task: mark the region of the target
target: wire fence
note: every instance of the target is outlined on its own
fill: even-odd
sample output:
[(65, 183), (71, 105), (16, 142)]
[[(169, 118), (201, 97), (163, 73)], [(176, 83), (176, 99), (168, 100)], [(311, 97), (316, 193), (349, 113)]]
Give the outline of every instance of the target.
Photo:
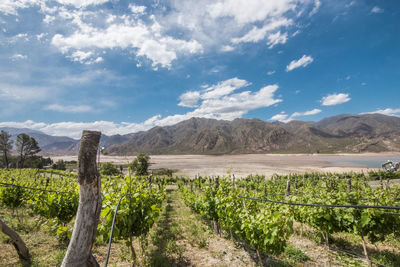
[(45, 189), (29, 187), (25, 186), (17, 185), (13, 184), (5, 183), (0, 182), (0, 186), (7, 187), (14, 187), (27, 189), (32, 190), (42, 191), (47, 192), (63, 194), (67, 194), (69, 192), (61, 191), (49, 190)]
[(278, 201), (267, 199), (262, 199), (249, 197), (241, 196), (239, 195), (240, 198), (257, 201), (261, 201), (266, 202), (279, 204), (297, 206), (320, 207), (339, 208), (346, 208), (367, 209), (381, 209), (396, 210), (400, 210), (400, 207), (394, 206), (390, 206), (370, 205), (354, 205), (334, 204), (318, 204), (298, 203), (290, 202)]

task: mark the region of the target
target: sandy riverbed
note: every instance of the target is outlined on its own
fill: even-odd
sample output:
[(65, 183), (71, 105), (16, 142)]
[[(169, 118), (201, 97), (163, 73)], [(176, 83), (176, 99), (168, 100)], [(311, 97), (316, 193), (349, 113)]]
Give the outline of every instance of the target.
[[(228, 171), (235, 174), (236, 177), (242, 177), (251, 174), (261, 174), (269, 176), (275, 173), (279, 174), (300, 173), (313, 171), (324, 172), (347, 172), (352, 171), (361, 172), (380, 168), (381, 164), (389, 160), (400, 161), (400, 153), (367, 153), (365, 154), (251, 154), (229, 155), (214, 156), (204, 155), (151, 155), (151, 168), (166, 168), (178, 170), (177, 175), (184, 175), (193, 177), (198, 174), (203, 175), (226, 175)], [(112, 162), (118, 164), (123, 164), (133, 160), (135, 156), (101, 156), (100, 162)], [(77, 160), (77, 156), (56, 156), (51, 158), (55, 161), (60, 159), (67, 160)]]

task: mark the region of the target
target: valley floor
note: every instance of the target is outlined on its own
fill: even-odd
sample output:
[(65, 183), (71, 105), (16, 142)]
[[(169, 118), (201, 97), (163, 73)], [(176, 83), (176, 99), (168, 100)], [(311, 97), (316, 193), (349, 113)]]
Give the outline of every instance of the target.
[[(236, 177), (244, 177), (253, 174), (257, 174), (270, 176), (276, 173), (283, 175), (293, 173), (316, 172), (347, 172), (352, 171), (361, 172), (381, 168), (382, 163), (386, 162), (387, 160), (400, 161), (400, 153), (367, 153), (365, 154), (256, 154), (222, 155), (215, 156), (207, 155), (151, 155), (151, 169), (164, 168), (172, 169), (178, 171), (173, 175), (179, 175), (193, 177), (197, 175), (206, 176), (226, 176), (227, 172), (235, 174)], [(134, 159), (134, 156), (103, 156), (99, 159), (103, 162), (112, 162), (115, 164), (126, 164)], [(55, 156), (51, 158), (56, 162), (58, 159), (69, 160), (77, 160), (77, 156)]]

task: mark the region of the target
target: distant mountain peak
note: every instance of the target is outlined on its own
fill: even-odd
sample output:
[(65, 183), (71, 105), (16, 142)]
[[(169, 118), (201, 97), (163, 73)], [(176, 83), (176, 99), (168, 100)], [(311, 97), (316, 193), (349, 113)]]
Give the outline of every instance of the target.
[[(132, 155), (142, 152), (153, 154), (224, 154), (247, 153), (320, 153), (400, 151), (400, 118), (378, 114), (342, 114), (326, 118), (316, 122), (308, 122), (295, 120), (285, 123), (277, 121), (273, 122), (266, 122), (256, 118), (252, 119), (239, 118), (232, 121), (194, 117), (171, 126), (157, 126), (145, 131), (123, 135), (102, 135), (101, 146), (105, 147), (109, 153), (117, 155)], [(57, 154), (76, 154), (79, 148), (79, 141), (66, 137), (51, 136), (36, 130), (5, 127), (0, 129), (12, 133), (14, 140), (17, 134), (24, 132), (34, 137), (38, 142), (44, 153)]]

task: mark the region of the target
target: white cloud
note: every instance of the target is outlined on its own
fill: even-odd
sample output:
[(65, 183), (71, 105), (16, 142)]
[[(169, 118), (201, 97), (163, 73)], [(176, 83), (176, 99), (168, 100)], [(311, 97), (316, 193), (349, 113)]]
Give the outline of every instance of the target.
[(395, 109), (389, 108), (385, 108), (387, 109), (379, 109), (375, 111), (371, 112), (363, 113), (361, 114), (376, 114), (374, 113), (381, 114), (391, 116), (396, 116), (400, 117), (400, 108)]
[[(280, 18), (280, 19), (268, 22), (268, 23), (261, 28), (259, 28), (255, 26), (247, 33), (243, 36), (239, 38), (233, 38), (231, 43), (235, 44), (245, 42), (257, 42), (264, 39), (270, 32), (275, 30), (278, 28), (286, 26), (290, 26), (293, 22), (294, 21), (284, 18)], [(277, 33), (269, 35), (268, 38), (270, 40), (276, 39), (276, 35), (278, 34), (278, 31)], [(279, 35), (280, 35), (280, 31), (279, 30)]]
[(25, 55), (19, 54), (15, 54), (9, 58), (13, 61), (21, 60), (26, 59), (27, 59), (27, 56)]
[(95, 63), (99, 63), (103, 61), (103, 59), (104, 58), (95, 56), (93, 52), (90, 51), (86, 52), (78, 50), (76, 51), (75, 51), (69, 56), (66, 57), (69, 58), (73, 61), (75, 62), (79, 62), (82, 64), (90, 65), (91, 64)]
[(83, 63), (93, 55), (93, 53), (89, 51), (90, 52), (78, 51), (80, 50), (73, 52), (70, 57), (73, 61), (77, 61)]
[(55, 21), (56, 17), (51, 15), (46, 14), (44, 18), (43, 17), (43, 22), (47, 24), (49, 24), (54, 21)]
[(209, 5), (208, 8), (211, 17), (217, 18), (228, 17), (232, 17), (239, 23), (248, 23), (253, 22), (262, 21), (270, 17), (281, 17), (287, 12), (295, 9), (298, 1), (292, 0), (269, 1), (261, 0), (224, 0)]
[(331, 106), (340, 104), (345, 103), (351, 100), (348, 93), (341, 93), (337, 94), (329, 94), (321, 99), (321, 102), (323, 106)]
[(303, 55), (300, 59), (291, 61), (289, 65), (286, 66), (286, 71), (288, 72), (300, 67), (305, 67), (311, 63), (312, 63), (314, 59), (310, 56)]
[(47, 35), (47, 33), (42, 33), (37, 35), (36, 36), (36, 37), (38, 41), (43, 40), (41, 39)]
[(229, 120), (241, 117), (249, 111), (273, 105), (283, 101), (274, 97), (274, 94), (279, 87), (276, 85), (268, 85), (255, 92), (247, 91), (236, 93), (232, 93), (237, 90), (251, 85), (250, 82), (236, 78), (233, 78), (228, 80), (220, 82), (214, 85), (208, 86), (202, 86), (201, 91), (189, 91), (181, 95), (179, 105), (194, 108), (194, 110), (183, 114), (178, 114), (159, 119), (155, 124), (162, 126), (174, 124), (192, 117), (198, 117)]
[(275, 46), (279, 44), (285, 44), (288, 38), (286, 37), (288, 37), (287, 33), (281, 34), (281, 32), (279, 31), (275, 33), (268, 36), (268, 40), (267, 44), (269, 48), (270, 49), (271, 49)]
[(131, 4), (129, 4), (129, 9), (130, 9), (132, 13), (139, 14), (145, 14), (146, 6), (138, 6)]
[[(161, 67), (170, 68), (174, 62), (184, 56), (199, 54), (213, 50), (224, 52), (234, 51), (236, 45), (243, 43), (264, 41), (271, 48), (278, 44), (285, 44), (290, 37), (289, 33), (294, 31), (301, 26), (297, 22), (304, 11), (318, 4), (312, 0), (284, 0), (276, 1), (254, 0), (207, 0), (163, 1), (150, 5), (129, 4), (129, 9), (124, 10), (119, 7), (115, 1), (105, 0), (1, 0), (0, 4), (0, 12), (16, 15), (19, 9), (35, 6), (39, 7), (39, 12), (47, 27), (56, 27), (56, 31), (51, 31), (48, 38), (54, 46), (68, 58), (87, 64), (95, 63), (96, 59), (92, 58), (87, 62), (72, 54), (78, 51), (90, 52), (96, 55), (112, 50), (125, 54), (134, 54), (142, 67), (148, 61), (154, 69)], [(114, 9), (102, 4), (111, 2), (118, 7)]]
[(85, 7), (93, 5), (94, 6), (103, 4), (110, 1), (108, 0), (55, 0), (59, 3), (65, 5), (71, 5), (77, 8)]
[(48, 110), (66, 113), (82, 113), (89, 112), (93, 111), (92, 107), (87, 105), (66, 105), (54, 104), (50, 104), (43, 109)]
[(234, 50), (234, 47), (233, 47), (229, 45), (225, 45), (221, 47), (220, 51), (225, 52), (229, 52)]
[(371, 9), (371, 13), (383, 13), (384, 11), (385, 10), (377, 6), (375, 6)]
[(192, 108), (197, 106), (200, 99), (200, 92), (196, 91), (189, 91), (187, 92), (186, 92), (179, 97), (180, 101), (178, 105), (181, 106), (186, 107), (190, 107)]
[(309, 12), (309, 16), (312, 16), (317, 13), (321, 5), (321, 4), (320, 0), (315, 0), (314, 7), (310, 13)]
[(0, 12), (1, 12), (7, 15), (17, 15), (17, 10), (29, 7), (33, 5), (35, 5), (40, 1), (34, 0), (1, 0), (0, 3)]
[(34, 86), (26, 86), (20, 85), (22, 86), (8, 84), (4, 83), (0, 83), (0, 102), (5, 101), (14, 101), (19, 102), (34, 101), (38, 101), (48, 99), (50, 94), (52, 90), (46, 87)]
[(236, 78), (232, 78), (214, 85), (207, 88), (203, 94), (202, 92), (201, 98), (204, 99), (212, 99), (219, 98), (223, 96), (227, 95), (236, 90), (251, 85), (251, 83), (247, 82), (247, 81)]
[(148, 119), (150, 120), (143, 123), (130, 123), (126, 122), (116, 123), (109, 121), (80, 122), (65, 122), (51, 123), (35, 122), (30, 120), (23, 122), (0, 122), (0, 127), (5, 127), (28, 128), (38, 130), (50, 135), (59, 136), (67, 136), (72, 138), (79, 139), (81, 136), (83, 130), (97, 130), (102, 132), (102, 134), (110, 135), (119, 134), (126, 134), (146, 130), (152, 127), (154, 122), (155, 117)]
[(181, 95), (179, 105), (189, 107), (195, 108), (194, 110), (186, 113), (169, 116), (158, 121), (158, 125), (166, 125), (176, 123), (192, 117), (200, 117), (230, 120), (240, 117), (248, 112), (248, 111), (264, 107), (268, 107), (282, 101), (281, 99), (275, 99), (274, 94), (278, 87), (277, 85), (268, 85), (255, 92), (247, 91), (236, 93), (232, 93), (239, 89), (250, 86), (250, 82), (237, 78), (233, 78), (228, 80), (223, 81), (211, 86), (205, 86), (199, 91), (193, 91), (187, 92)]
[(269, 71), (268, 70), (267, 75), (272, 75), (277, 71), (274, 70), (273, 71)]
[(147, 58), (152, 62), (153, 68), (159, 65), (163, 67), (170, 67), (172, 62), (177, 58), (177, 53), (187, 53), (191, 54), (202, 53), (203, 49), (200, 43), (195, 40), (187, 41), (173, 38), (169, 36), (164, 36), (160, 29), (161, 26), (155, 21), (150, 27), (140, 23), (130, 21), (123, 24), (113, 24), (105, 29), (93, 28), (85, 23), (85, 27), (90, 28), (82, 31), (81, 30), (75, 31), (71, 36), (64, 36), (60, 34), (56, 34), (52, 40), (52, 44), (60, 49), (64, 54), (71, 50), (90, 49), (111, 49), (116, 48), (127, 49), (131, 48), (136, 50), (136, 55), (140, 57), (142, 56)]
[[(200, 91), (185, 92), (180, 98), (180, 102), (178, 105), (190, 107), (194, 107), (194, 110), (183, 114), (176, 114), (162, 118), (161, 115), (156, 115), (141, 123), (134, 123), (124, 122), (116, 123), (108, 121), (82, 122), (70, 122), (48, 123), (28, 121), (24, 122), (0, 122), (0, 127), (8, 127), (29, 128), (39, 130), (51, 135), (64, 136), (68, 136), (74, 138), (80, 138), (82, 130), (86, 129), (91, 130), (98, 130), (107, 135), (120, 134), (124, 134), (147, 130), (155, 126), (160, 126), (171, 125), (190, 118), (195, 117), (211, 118), (215, 119), (232, 120), (242, 116), (251, 110), (270, 106), (278, 103), (283, 100), (273, 97), (279, 86), (275, 85), (268, 85), (255, 92), (245, 91), (237, 93), (232, 93), (236, 90), (251, 85), (247, 81), (236, 78), (233, 78), (204, 88)], [(45, 107), (48, 109), (63, 112), (84, 112), (92, 110), (89, 106), (63, 106), (56, 104)], [(195, 106), (195, 99), (201, 102)]]
[(269, 120), (274, 121), (279, 121), (283, 122), (287, 120), (288, 115), (284, 113), (279, 113), (281, 114), (277, 114), (271, 117)]
[(319, 109), (313, 109), (313, 110), (302, 112), (295, 112), (289, 116), (284, 112), (282, 112), (271, 117), (269, 120), (274, 121), (280, 121), (286, 123), (291, 121), (298, 117), (308, 116), (315, 115), (321, 112), (321, 110)]

